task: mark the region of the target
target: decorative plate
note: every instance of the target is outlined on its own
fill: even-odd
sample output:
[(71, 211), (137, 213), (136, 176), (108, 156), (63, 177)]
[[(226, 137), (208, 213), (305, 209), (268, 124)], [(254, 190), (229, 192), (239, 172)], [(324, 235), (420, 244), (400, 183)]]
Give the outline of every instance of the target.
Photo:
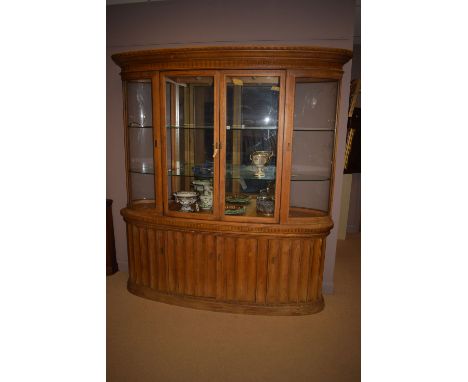
[(246, 210), (245, 206), (233, 205), (226, 205), (225, 208), (225, 215), (241, 215), (245, 214)]
[(226, 196), (225, 201), (228, 203), (247, 204), (251, 202), (250, 201), (249, 195), (245, 194), (234, 194)]

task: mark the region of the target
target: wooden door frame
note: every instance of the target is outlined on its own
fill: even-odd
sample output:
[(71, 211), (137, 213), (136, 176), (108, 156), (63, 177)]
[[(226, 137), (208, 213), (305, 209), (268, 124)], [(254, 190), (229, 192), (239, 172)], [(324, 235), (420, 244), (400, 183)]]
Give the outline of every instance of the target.
[(328, 202), (328, 211), (322, 215), (327, 216), (331, 216), (331, 209), (333, 198), (333, 192), (336, 163), (337, 138), (339, 130), (339, 112), (342, 76), (342, 73), (337, 73), (319, 69), (307, 69), (303, 70), (287, 70), (286, 90), (285, 127), (284, 142), (283, 146), (284, 150), (283, 175), (282, 174), (283, 183), (283, 191), (281, 195), (282, 200), (281, 203), (280, 224), (306, 223), (315, 221), (318, 216), (304, 217), (289, 217), (290, 204), (292, 152), (294, 121), (295, 93), (296, 78), (309, 78), (318, 82), (322, 80), (332, 82), (337, 81), (337, 91), (335, 117), (334, 138), (331, 166), (329, 195)]
[(213, 70), (192, 70), (182, 71), (159, 71), (159, 86), (160, 124), (161, 148), (162, 158), (161, 165), (163, 210), (165, 215), (169, 216), (200, 220), (219, 220), (220, 211), (219, 210), (219, 194), (218, 190), (219, 184), (219, 166), (220, 168), (219, 154), (214, 159), (213, 197), (213, 208), (211, 214), (182, 212), (169, 210), (167, 162), (167, 145), (166, 122), (166, 77), (175, 76), (183, 77), (190, 76), (194, 76), (213, 77), (213, 83), (214, 98), (213, 107), (214, 118), (213, 122), (214, 140), (213, 144), (215, 148), (219, 141), (219, 102), (216, 101), (219, 99), (219, 86), (220, 80), (219, 71)]
[[(266, 70), (256, 69), (254, 70), (226, 70), (220, 71), (221, 76), (219, 105), (219, 118), (220, 140), (222, 148), (220, 158), (221, 167), (220, 180), (220, 202), (221, 220), (251, 223), (279, 223), (280, 219), (282, 178), (283, 154), (284, 117), (285, 105), (286, 77), (286, 70)], [(277, 146), (277, 161), (275, 185), (275, 209), (273, 217), (260, 217), (240, 216), (224, 215), (225, 201), (225, 186), (226, 164), (226, 104), (227, 98), (226, 93), (227, 89), (226, 84), (226, 79), (228, 76), (249, 77), (253, 76), (260, 77), (278, 77), (280, 90), (279, 98), (278, 113)]]

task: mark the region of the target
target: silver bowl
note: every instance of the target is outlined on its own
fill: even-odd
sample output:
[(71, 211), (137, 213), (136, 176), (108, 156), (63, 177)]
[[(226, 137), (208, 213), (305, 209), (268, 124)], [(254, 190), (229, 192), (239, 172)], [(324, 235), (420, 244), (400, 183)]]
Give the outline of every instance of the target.
[(198, 198), (199, 193), (194, 191), (180, 191), (173, 194), (177, 203), (181, 206), (180, 212), (193, 212), (192, 205), (196, 203)]

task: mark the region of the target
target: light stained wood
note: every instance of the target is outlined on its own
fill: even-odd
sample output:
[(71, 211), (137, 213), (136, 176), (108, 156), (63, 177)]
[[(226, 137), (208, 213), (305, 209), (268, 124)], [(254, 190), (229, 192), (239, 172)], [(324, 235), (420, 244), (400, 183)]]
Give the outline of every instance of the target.
[(236, 279), (235, 277), (236, 295), (236, 300), (241, 301), (246, 301), (246, 287), (247, 289), (246, 280), (247, 261), (246, 240), (243, 238), (237, 238), (235, 247), (236, 261), (235, 271)]
[(158, 289), (158, 284), (157, 278), (158, 272), (157, 264), (158, 258), (158, 254), (156, 246), (156, 233), (154, 229), (149, 228), (147, 231), (148, 250), (149, 262), (149, 267), (150, 287), (153, 289)]
[(260, 238), (257, 245), (258, 251), (257, 257), (256, 294), (256, 302), (263, 305), (266, 301), (267, 280), (268, 264), (268, 240), (264, 238)]
[(184, 293), (188, 295), (194, 295), (195, 291), (194, 262), (194, 244), (193, 237), (194, 239), (194, 234), (190, 232), (184, 234), (185, 238), (184, 242), (185, 244), (185, 288)]
[(281, 242), (279, 262), (279, 302), (284, 303), (288, 302), (289, 276), (290, 261), (291, 255), (290, 257), (291, 240), (282, 240)]
[[(130, 181), (128, 147), (127, 108), (125, 102), (124, 113), (128, 207), (120, 211), (127, 224), (129, 276), (128, 289), (134, 294), (159, 301), (194, 308), (247, 314), (290, 315), (311, 314), (323, 309), (322, 287), (325, 252), (325, 239), (333, 226), (330, 214), (334, 176), (330, 179), (329, 211), (322, 211), (289, 207), (292, 153), (291, 154), (296, 79), (314, 82), (337, 81), (341, 93), (342, 66), (351, 58), (351, 52), (345, 50), (310, 47), (258, 47), (204, 47), (133, 52), (113, 55), (113, 59), (122, 68), (121, 77), (125, 81), (145, 81), (152, 83), (155, 180), (155, 200), (143, 204), (132, 201)], [(224, 216), (226, 161), (226, 80), (229, 76), (242, 79), (246, 82), (256, 81), (255, 77), (279, 78), (279, 97), (277, 141), (277, 168), (275, 194), (275, 212), (273, 217), (257, 217), (253, 202), (246, 216)], [(195, 142), (189, 137), (177, 147), (167, 147), (166, 110), (166, 77), (178, 82), (192, 80), (192, 90), (186, 88), (185, 106), (186, 120), (196, 124), (194, 108), (202, 110), (204, 105), (203, 99), (193, 99), (193, 87), (205, 82), (204, 77), (209, 77), (213, 80), (214, 98), (214, 145), (219, 149), (214, 161), (214, 196), (212, 213), (183, 213), (169, 209), (169, 183), (174, 188), (190, 188), (190, 179), (179, 180), (167, 177), (167, 168), (176, 166), (166, 155), (168, 151), (181, 149), (180, 158), (195, 163), (194, 149)], [(240, 97), (237, 89), (234, 99), (235, 123), (240, 121)], [(172, 116), (175, 119), (175, 98), (171, 96)], [(337, 122), (335, 130), (335, 147), (340, 130)], [(234, 150), (234, 162), (239, 163), (238, 151)], [(125, 101), (127, 89), (124, 82), (123, 91)], [(335, 151), (332, 166), (334, 173)], [(339, 106), (337, 97), (337, 121)], [(175, 137), (172, 129), (168, 132)]]
[(235, 237), (226, 237), (225, 239), (224, 252), (225, 256), (224, 263), (224, 271), (226, 275), (226, 301), (234, 301), (236, 298), (235, 291), (236, 293), (236, 282), (235, 278), (236, 272), (236, 241)]
[(169, 304), (196, 309), (243, 314), (281, 316), (288, 316), (307, 315), (320, 312), (324, 307), (324, 302), (322, 297), (318, 301), (302, 304), (275, 304), (263, 305), (237, 302), (223, 302), (208, 298), (198, 297), (184, 296), (162, 293), (150, 288), (135, 284), (129, 280), (127, 286), (128, 290), (132, 293), (138, 296), (157, 301)]
[[(289, 307), (293, 313), (300, 304), (305, 311), (322, 303), (320, 272), (323, 272), (324, 238), (309, 239), (293, 237), (281, 237), (271, 238), (246, 235), (233, 235), (221, 236), (206, 232), (199, 232), (175, 230), (161, 230), (128, 224), (127, 229), (131, 232), (129, 244), (132, 248), (129, 253), (134, 255), (135, 262), (131, 262), (129, 282), (137, 288), (148, 288), (160, 294), (168, 293), (182, 297), (200, 298), (200, 305), (205, 306), (204, 299), (213, 299), (222, 303), (236, 303), (243, 305), (268, 307), (267, 311), (281, 307), (282, 314), (287, 311), (282, 308)], [(226, 304), (225, 309), (233, 307)]]
[(215, 297), (216, 295), (215, 289), (216, 283), (216, 270), (217, 266), (216, 261), (216, 251), (215, 236), (211, 234), (205, 234), (205, 241), (204, 254), (206, 257), (206, 266), (205, 289), (205, 297)]
[(133, 240), (132, 238), (133, 246), (134, 261), (135, 271), (135, 283), (140, 284), (142, 279), (141, 270), (141, 261), (140, 244), (138, 227), (135, 225), (132, 226), (132, 230)]
[(195, 257), (194, 261), (195, 265), (195, 295), (200, 296), (204, 296), (205, 274), (205, 269), (206, 257), (203, 250), (203, 240), (204, 235), (200, 233), (195, 233)]
[(319, 284), (319, 277), (318, 273), (320, 269), (321, 257), (321, 239), (314, 240), (312, 248), (311, 247), (312, 265), (311, 272), (309, 277), (308, 296), (308, 300), (314, 300), (318, 297), (319, 287), (318, 282)]
[(175, 229), (206, 232), (210, 232), (214, 234), (230, 233), (231, 234), (250, 234), (254, 236), (266, 236), (270, 237), (281, 236), (291, 236), (309, 238), (316, 236), (327, 236), (333, 226), (333, 222), (329, 216), (318, 216), (313, 220), (308, 219), (306, 225), (304, 222), (285, 224), (273, 224), (251, 223), (240, 221), (215, 221), (201, 220), (193, 217), (194, 214), (187, 213), (191, 218), (179, 217), (158, 216), (152, 209), (139, 209), (127, 208), (120, 211), (126, 221), (133, 224), (146, 224), (159, 227), (161, 229)]
[(312, 264), (311, 253), (311, 240), (302, 240), (301, 264), (300, 269), (299, 289), (298, 292), (299, 302), (303, 303), (308, 301), (308, 287)]
[(299, 302), (299, 275), (301, 264), (301, 240), (291, 240), (290, 257), (290, 266), (288, 278), (289, 283), (288, 290), (288, 302)]
[(136, 278), (135, 271), (136, 270), (134, 258), (133, 239), (133, 232), (132, 225), (127, 223), (126, 228), (127, 244), (129, 271), (129, 278), (132, 282), (136, 282)]
[(279, 273), (280, 251), (280, 241), (276, 239), (271, 239), (273, 240), (269, 240), (268, 261), (268, 266), (267, 287), (267, 304), (274, 304), (279, 302)]
[(175, 266), (176, 293), (180, 294), (184, 294), (185, 270), (185, 255), (184, 236), (181, 231), (176, 231), (174, 236), (175, 246), (175, 259), (176, 257)]
[(316, 250), (320, 251), (320, 255), (321, 259), (320, 263), (320, 267), (318, 275), (318, 279), (317, 288), (318, 290), (316, 295), (321, 296), (322, 292), (323, 278), (323, 274), (325, 261), (326, 245), (326, 241), (322, 239), (321, 242), (321, 248)]
[(148, 250), (147, 237), (147, 233), (145, 228), (140, 227), (138, 230), (139, 234), (140, 245), (139, 246), (140, 250), (141, 262), (140, 261), (141, 267), (141, 271), (142, 283), (145, 287), (149, 285), (149, 261)]
[(165, 246), (166, 250), (167, 268), (167, 280), (168, 284), (167, 286), (168, 292), (176, 293), (176, 278), (175, 280), (176, 272), (176, 263), (175, 240), (175, 232), (171, 231), (166, 231), (166, 242)]
[(247, 262), (246, 277), (246, 301), (255, 302), (256, 295), (256, 291), (257, 259), (257, 252), (258, 240), (254, 239), (246, 239), (246, 258)]
[(343, 65), (353, 56), (350, 50), (306, 46), (292, 47), (229, 46), (230, 47), (204, 47), (137, 51), (114, 54), (111, 58), (122, 68), (122, 75), (129, 77), (133, 75), (137, 77), (139, 72), (143, 76), (148, 75), (148, 71), (159, 70), (184, 70), (209, 68), (232, 69), (250, 68), (255, 69), (282, 69), (295, 68), (299, 69), (312, 68), (325, 72), (328, 76), (341, 74)]
[(216, 236), (216, 300), (226, 300), (226, 270), (224, 264), (224, 252), (225, 248), (224, 243), (224, 237)]
[(158, 285), (157, 289), (162, 292), (167, 292), (167, 263), (165, 249), (165, 231), (158, 230), (156, 236), (156, 243), (158, 262), (157, 285)]

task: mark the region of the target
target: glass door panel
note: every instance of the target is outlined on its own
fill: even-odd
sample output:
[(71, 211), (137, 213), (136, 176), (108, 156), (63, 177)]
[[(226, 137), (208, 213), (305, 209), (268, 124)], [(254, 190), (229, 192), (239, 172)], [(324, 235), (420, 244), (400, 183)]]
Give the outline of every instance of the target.
[(225, 206), (224, 215), (234, 215), (264, 218), (273, 216), (275, 212), (275, 192), (278, 155), (278, 139), (280, 92), (280, 76), (265, 77), (257, 76), (226, 76), (225, 146)]
[(151, 80), (140, 80), (138, 81), (127, 81), (126, 85), (127, 103), (127, 128), (128, 150), (129, 156), (128, 161), (130, 202), (133, 204), (144, 203), (154, 203), (155, 196), (154, 181), (154, 163), (153, 140), (152, 111), (152, 85)]
[(213, 76), (177, 76), (165, 76), (165, 91), (166, 111), (165, 115), (166, 127), (166, 149), (168, 210), (189, 213), (213, 215), (214, 194), (216, 185), (215, 178), (215, 150), (214, 146), (215, 138), (214, 78)]
[(290, 204), (289, 217), (305, 217), (326, 215), (329, 210), (329, 200), (335, 137), (336, 108), (338, 85), (338, 81), (319, 81), (306, 78), (296, 78), (292, 141), (292, 156), (290, 194)]

